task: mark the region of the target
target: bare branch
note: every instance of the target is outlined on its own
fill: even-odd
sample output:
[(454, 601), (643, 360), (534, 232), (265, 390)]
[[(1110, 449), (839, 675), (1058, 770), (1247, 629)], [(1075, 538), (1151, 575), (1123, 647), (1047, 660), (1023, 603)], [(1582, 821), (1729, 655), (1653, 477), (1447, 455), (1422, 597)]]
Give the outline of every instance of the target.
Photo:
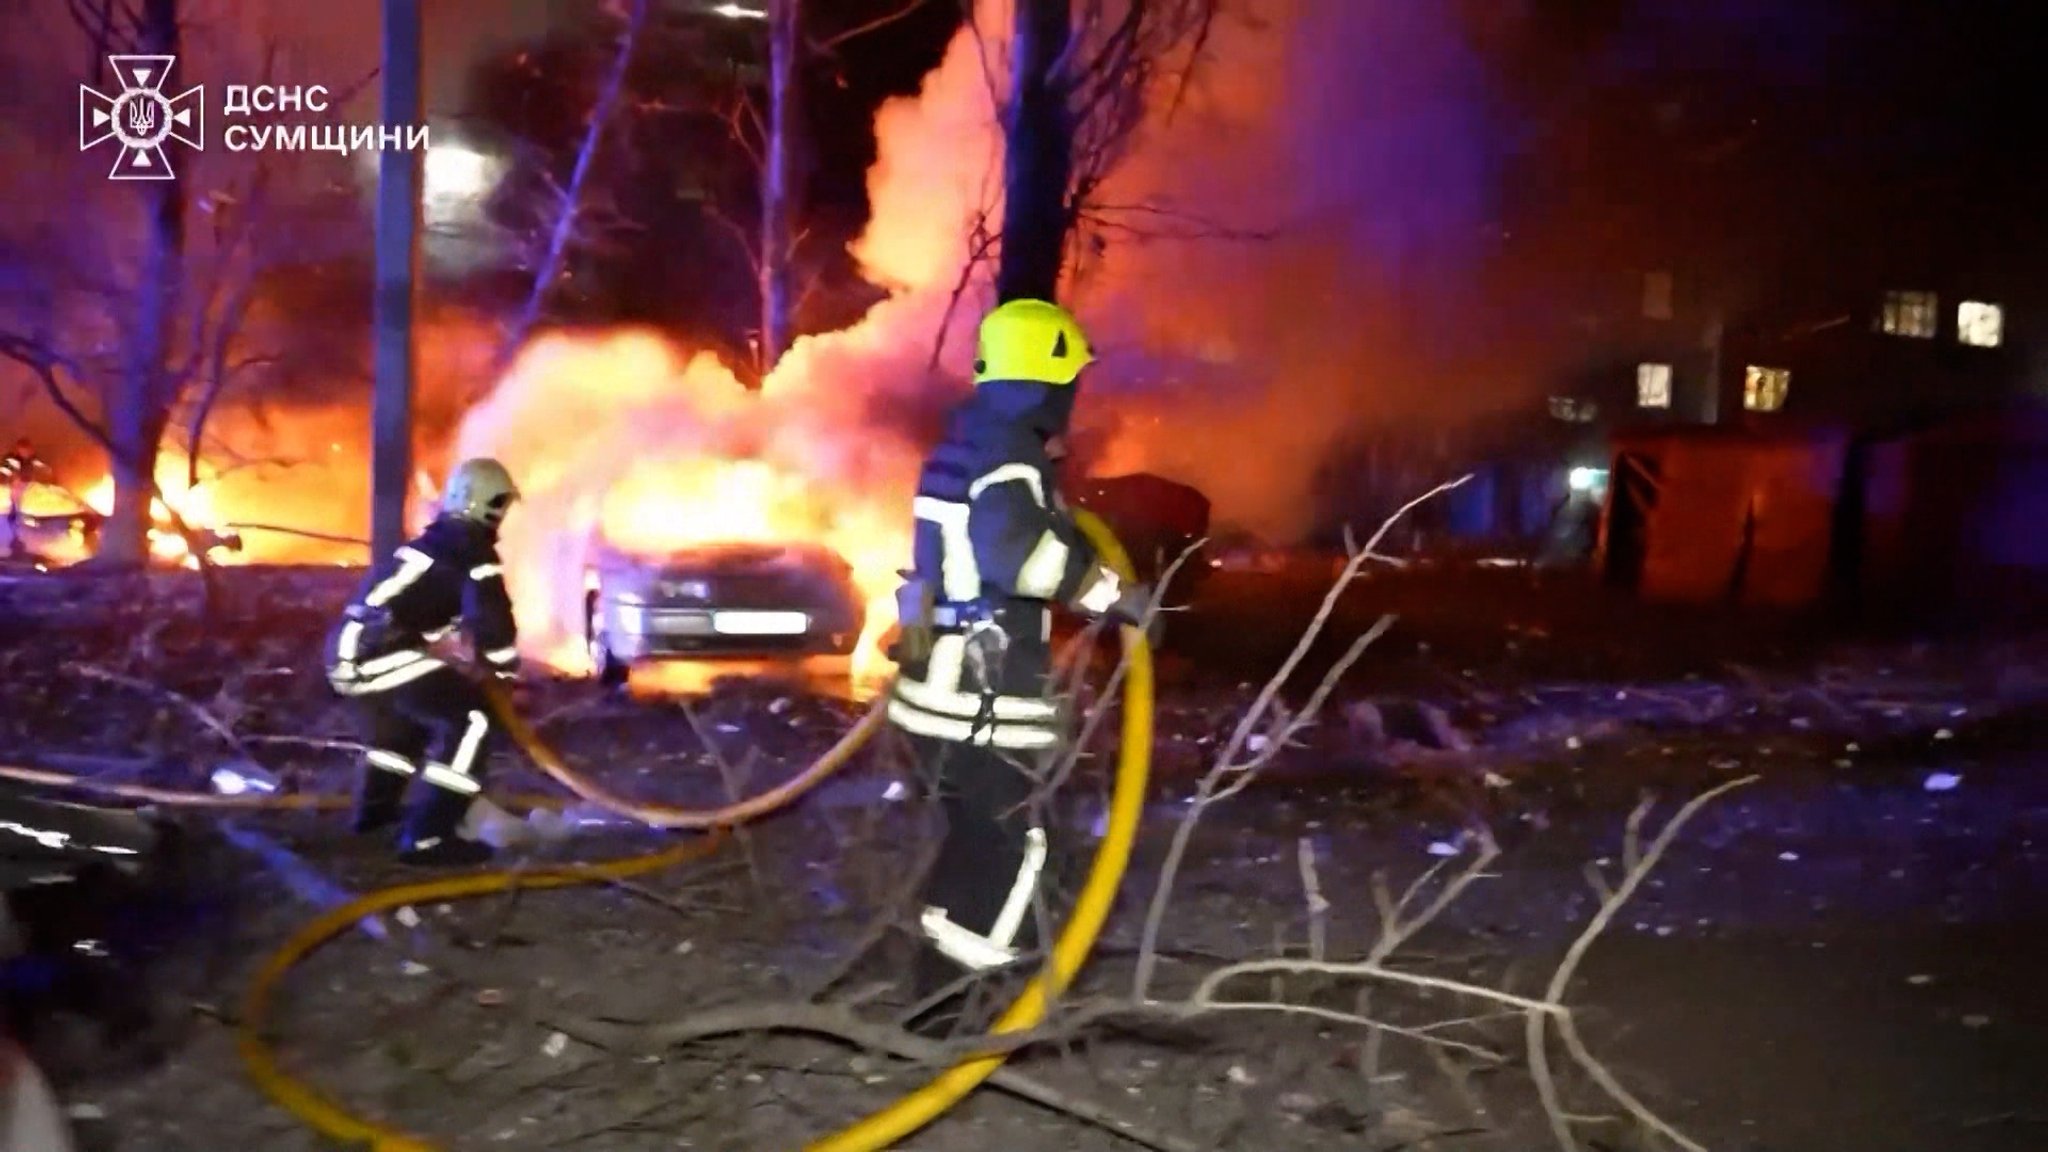
[(485, 375), (486, 388), (507, 368), (538, 324), (565, 265), (571, 243), (577, 234), (584, 190), (599, 150), (620, 107), (632, 61), (650, 10), (650, 0), (630, 0), (627, 17), (611, 66), (600, 87), (599, 94), (590, 111), (585, 133), (563, 190), (557, 215), (548, 231), (546, 247), (534, 275), (526, 301), (503, 340), (490, 371)]
[[(1383, 616), (1367, 633), (1356, 639), (1318, 684), (1301, 716), (1275, 720), (1279, 695), (1327, 625), (1346, 589), (1356, 580), (1366, 555), (1362, 553), (1351, 558), (1340, 572), (1288, 658), (1261, 689), (1200, 782), (1189, 813), (1175, 829), (1144, 919), (1131, 999), (1145, 1001), (1156, 968), (1158, 939), (1177, 875), (1199, 821), (1210, 806), (1241, 791), (1317, 711), (1335, 685), (1371, 643), (1392, 626), (1393, 618)], [(1405, 503), (1379, 527), (1367, 548), (1377, 544), (1411, 509), (1470, 480), (1468, 476), (1440, 485)], [(1262, 725), (1274, 729), (1248, 761), (1238, 759)]]
[[(1752, 775), (1724, 783), (1691, 799), (1664, 826), (1567, 951), (1548, 984), (1544, 1001), (1562, 1008), (1564, 994), (1586, 953), (1652, 872), (1686, 825), (1704, 808), (1726, 793), (1755, 782), (1759, 777)], [(1560, 1036), (1575, 1061), (1611, 1098), (1639, 1122), (1689, 1152), (1706, 1152), (1705, 1148), (1685, 1136), (1645, 1107), (1594, 1057), (1579, 1038), (1569, 1013), (1556, 1012)], [(1576, 1152), (1579, 1146), (1568, 1119), (1557, 1100), (1554, 1083), (1546, 1090), (1545, 1102), (1554, 1135), (1564, 1152)], [(1544, 1040), (1545, 1016), (1531, 1013), (1524, 1028), (1532, 1072), (1548, 1072)], [(1629, 822), (1631, 839), (1647, 814), (1652, 802), (1646, 800), (1632, 813)], [(1548, 1075), (1538, 1075), (1539, 1090), (1549, 1081)]]
[(893, 24), (913, 14), (925, 4), (927, 0), (908, 0), (892, 11), (840, 32), (822, 40), (811, 41), (812, 50), (821, 54), (829, 54), (845, 43)]
[[(989, 1038), (951, 1045), (919, 1038), (896, 1027), (865, 1021), (847, 1005), (812, 1005), (777, 1002), (739, 1005), (699, 1013), (686, 1020), (653, 1028), (595, 1020), (552, 1018), (547, 1022), (571, 1037), (606, 1049), (648, 1053), (718, 1036), (754, 1032), (790, 1032), (811, 1034), (937, 1067), (989, 1049)], [(1199, 1152), (1203, 1145), (1166, 1134), (1151, 1132), (1099, 1105), (1004, 1068), (992, 1076), (988, 1083), (1001, 1090), (1068, 1115), (1142, 1146), (1165, 1152)]]

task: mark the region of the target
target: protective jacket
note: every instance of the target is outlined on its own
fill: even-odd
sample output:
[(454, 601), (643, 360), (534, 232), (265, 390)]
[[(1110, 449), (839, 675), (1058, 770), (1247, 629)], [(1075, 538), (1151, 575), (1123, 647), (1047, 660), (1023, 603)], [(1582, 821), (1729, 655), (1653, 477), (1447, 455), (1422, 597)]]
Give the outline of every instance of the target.
[(1073, 521), (1058, 492), (1042, 429), (1004, 409), (1001, 394), (984, 388), (956, 409), (946, 436), (923, 467), (914, 504), (913, 564), (898, 605), (904, 640), (898, 651), (899, 674), (888, 709), (891, 721), (909, 733), (954, 743), (1018, 750), (1051, 748), (1059, 742), (1064, 725), (1048, 690), (1051, 667), (1051, 607), (1061, 603), (1093, 616), (1107, 612), (1123, 592), (1117, 578), (1101, 561)]
[(516, 626), (492, 527), (446, 515), (430, 524), (420, 535), (375, 565), (329, 638), (327, 663), (330, 681), (338, 693), (353, 696), (379, 693), (413, 682), (447, 665), (428, 648), (460, 626), (466, 629), (476, 660), (498, 673), (512, 674), (519, 666)]

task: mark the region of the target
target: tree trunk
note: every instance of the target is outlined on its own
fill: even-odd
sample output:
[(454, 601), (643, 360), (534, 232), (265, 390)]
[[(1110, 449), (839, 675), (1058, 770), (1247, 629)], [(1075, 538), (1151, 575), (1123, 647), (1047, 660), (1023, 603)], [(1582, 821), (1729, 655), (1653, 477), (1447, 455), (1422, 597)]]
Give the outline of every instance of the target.
[[(103, 529), (98, 554), (103, 564), (119, 567), (138, 566), (148, 562), (156, 461), (172, 403), (168, 373), (181, 286), (185, 240), (185, 199), (178, 180), (150, 181), (144, 194), (147, 228), (135, 291), (135, 324), (128, 341), (126, 364), (107, 406), (106, 420), (115, 490), (114, 506)], [(145, 0), (142, 29), (144, 52), (173, 56), (180, 50), (178, 0)]]
[(996, 285), (999, 301), (1029, 298), (1052, 300), (1056, 296), (1071, 219), (1067, 200), (1072, 161), (1073, 125), (1066, 80), (1057, 74), (1072, 37), (1071, 0), (1017, 0), (1013, 20), (1012, 65), (1014, 70), (1011, 99), (1005, 117), (1006, 150), (1002, 238)]
[(773, 369), (787, 348), (791, 329), (790, 268), (792, 240), (791, 213), (799, 192), (795, 150), (801, 147), (802, 125), (797, 62), (802, 46), (800, 30), (802, 0), (769, 0), (769, 53), (768, 124), (760, 189), (760, 264), (757, 273), (760, 313), (758, 368), (763, 375)]

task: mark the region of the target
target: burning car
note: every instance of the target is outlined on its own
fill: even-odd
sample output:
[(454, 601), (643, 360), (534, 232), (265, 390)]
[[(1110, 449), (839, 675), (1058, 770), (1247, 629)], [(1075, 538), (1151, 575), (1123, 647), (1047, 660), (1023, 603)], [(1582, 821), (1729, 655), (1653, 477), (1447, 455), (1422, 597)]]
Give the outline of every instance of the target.
[(827, 546), (803, 542), (731, 542), (688, 546), (651, 557), (601, 545), (586, 574), (586, 633), (593, 666), (602, 683), (623, 684), (632, 666), (643, 661), (683, 659), (770, 659), (852, 655), (863, 632), (867, 610), (848, 561)]

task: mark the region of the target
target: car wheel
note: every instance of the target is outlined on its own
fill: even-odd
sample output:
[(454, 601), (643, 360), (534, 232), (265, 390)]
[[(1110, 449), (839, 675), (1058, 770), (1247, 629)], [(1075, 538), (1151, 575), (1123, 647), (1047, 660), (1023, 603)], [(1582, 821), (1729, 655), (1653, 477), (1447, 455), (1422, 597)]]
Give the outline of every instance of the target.
[(601, 627), (598, 609), (598, 595), (594, 592), (586, 598), (586, 632), (588, 649), (596, 678), (601, 685), (609, 688), (623, 686), (628, 680), (629, 666), (617, 658), (610, 648)]

